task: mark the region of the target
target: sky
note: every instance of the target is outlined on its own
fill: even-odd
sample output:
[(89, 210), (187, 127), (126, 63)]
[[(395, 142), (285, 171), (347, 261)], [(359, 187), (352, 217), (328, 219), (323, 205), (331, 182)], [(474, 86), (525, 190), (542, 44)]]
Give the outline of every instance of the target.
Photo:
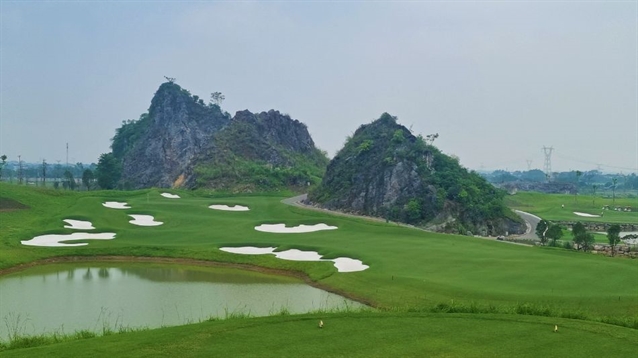
[(246, 109), (257, 112), (275, 109), (305, 123), (317, 146), (332, 156), (342, 147), (347, 136), (387, 111), (415, 134), (440, 134), (434, 144), (445, 153), (459, 157), (462, 165), (474, 170), (520, 170), (544, 168), (543, 146), (552, 147), (552, 171), (601, 169), (607, 172), (637, 172), (638, 166), (638, 6), (636, 1), (303, 1), (232, 2), (228, 1), (0, 1), (0, 154), (6, 154), (9, 160), (64, 162), (67, 142), (70, 162), (96, 163), (100, 154), (110, 152), (110, 140), (123, 120), (139, 118), (148, 108), (153, 95), (166, 76), (176, 78), (176, 83), (205, 99), (218, 90), (226, 96), (221, 108), (231, 113)]

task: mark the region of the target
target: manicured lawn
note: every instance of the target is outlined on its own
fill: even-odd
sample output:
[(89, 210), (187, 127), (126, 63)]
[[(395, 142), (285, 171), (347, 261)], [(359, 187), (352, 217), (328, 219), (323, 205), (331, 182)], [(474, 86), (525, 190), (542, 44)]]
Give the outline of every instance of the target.
[[(6, 351), (2, 355), (6, 357), (114, 357), (118, 356), (141, 357), (392, 357), (633, 357), (638, 349), (638, 336), (633, 329), (585, 321), (540, 317), (507, 315), (358, 313), (352, 314), (303, 315), (229, 320), (92, 338), (39, 347)], [(319, 329), (317, 324), (320, 319), (324, 321), (324, 328)], [(555, 324), (559, 326), (558, 333), (553, 332)]]
[[(631, 206), (633, 211), (629, 212), (609, 210), (604, 210), (600, 209), (605, 205), (609, 205), (613, 207), (612, 199), (580, 195), (575, 199), (574, 195), (560, 194), (547, 194), (532, 192), (520, 192), (514, 195), (507, 196), (505, 200), (506, 205), (514, 209), (525, 211), (537, 215), (546, 220), (569, 221), (581, 221), (615, 223), (638, 223), (638, 199), (624, 198), (616, 198), (615, 205), (621, 207)], [(585, 217), (574, 214), (574, 212), (585, 213), (595, 215), (599, 215), (604, 211), (603, 217)]]
[[(418, 313), (384, 317), (392, 312), (425, 312), (440, 304), (478, 307), (499, 312), (514, 312), (522, 305), (547, 315), (632, 321), (638, 317), (638, 261), (551, 248), (528, 247), (462, 236), (435, 234), (384, 223), (331, 215), (284, 205), (279, 201), (288, 194), (214, 197), (203, 192), (169, 191), (181, 195), (181, 199), (164, 199), (158, 190), (73, 193), (20, 187), (0, 183), (0, 196), (18, 201), (31, 209), (0, 212), (0, 269), (53, 256), (82, 255), (111, 255), (177, 257), (245, 264), (302, 272), (317, 284), (372, 304), (386, 312), (371, 316), (364, 314), (344, 314), (333, 317), (338, 322), (343, 319), (342, 331), (314, 329), (315, 317), (304, 323), (304, 316), (220, 322), (135, 333), (61, 344), (40, 348), (52, 354), (64, 354), (66, 347), (77, 356), (99, 354), (117, 355), (116, 350), (139, 345), (134, 356), (181, 355), (214, 355), (216, 351), (258, 356), (269, 351), (258, 348), (263, 343), (277, 355), (304, 356), (324, 351), (331, 355), (358, 356), (357, 349), (369, 356), (443, 355), (454, 356), (473, 355), (472, 346), (483, 346), (477, 356), (537, 355), (545, 349), (578, 357), (576, 352), (589, 346), (595, 335), (601, 347), (608, 345), (596, 325), (634, 334), (634, 339), (615, 340), (620, 357), (628, 349), (636, 349), (635, 330), (585, 321), (566, 321), (582, 327), (576, 337), (560, 340), (544, 327), (558, 318), (475, 315), (458, 319), (449, 314), (425, 315)], [(222, 252), (217, 248), (225, 246), (272, 246), (316, 250), (327, 258), (345, 256), (360, 259), (371, 269), (354, 273), (340, 273), (328, 262), (301, 262), (278, 260), (271, 255), (249, 256)], [(116, 232), (115, 240), (88, 240), (89, 246), (73, 248), (43, 248), (22, 246), (19, 242), (44, 233), (72, 233), (71, 229), (64, 229), (62, 219), (91, 220), (97, 232)], [(264, 223), (308, 224), (327, 223), (340, 229), (304, 234), (279, 234), (256, 232), (253, 227)], [(128, 214), (147, 214), (166, 224), (156, 227), (140, 227), (129, 224)], [(213, 203), (250, 206), (249, 212), (227, 212), (208, 209)], [(127, 201), (133, 209), (121, 210), (104, 208), (100, 203), (107, 201)], [(325, 341), (312, 338), (331, 331), (343, 341), (332, 346)], [(286, 346), (272, 335), (278, 334), (292, 344)], [(302, 329), (303, 324), (313, 325), (309, 333)], [(520, 209), (540, 215), (519, 203)], [(10, 354), (27, 354), (28, 349)], [(529, 324), (516, 321), (529, 318)], [(535, 324), (540, 332), (533, 334)]]

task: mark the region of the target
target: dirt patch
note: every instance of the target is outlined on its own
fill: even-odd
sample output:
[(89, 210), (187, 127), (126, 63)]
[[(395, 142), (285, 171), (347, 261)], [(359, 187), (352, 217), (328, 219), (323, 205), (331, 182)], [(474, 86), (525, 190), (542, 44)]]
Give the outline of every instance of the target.
[(7, 212), (26, 209), (29, 209), (29, 207), (19, 202), (12, 199), (11, 199), (0, 197), (0, 212)]
[(246, 264), (241, 264), (183, 258), (159, 257), (131, 256), (63, 256), (44, 259), (18, 265), (8, 268), (0, 269), (0, 276), (19, 271), (32, 267), (49, 264), (61, 263), (84, 262), (132, 262), (161, 263), (191, 265), (195, 266), (226, 267), (252, 271), (263, 273), (280, 275), (297, 278), (303, 280), (306, 284), (319, 289), (336, 294), (371, 307), (376, 308), (376, 304), (369, 300), (335, 288), (314, 281), (303, 272), (268, 268)]

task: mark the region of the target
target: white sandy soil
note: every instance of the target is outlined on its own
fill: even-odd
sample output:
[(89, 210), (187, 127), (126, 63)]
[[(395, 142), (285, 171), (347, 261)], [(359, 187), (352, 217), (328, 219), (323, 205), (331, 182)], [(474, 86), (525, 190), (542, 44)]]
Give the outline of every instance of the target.
[(220, 250), (223, 251), (238, 254), (250, 254), (254, 255), (267, 254), (274, 254), (277, 258), (296, 261), (332, 261), (339, 272), (354, 272), (366, 270), (370, 267), (364, 264), (359, 260), (343, 257), (332, 259), (322, 259), (323, 256), (314, 251), (305, 251), (294, 249), (292, 249), (280, 252), (272, 252), (276, 249), (272, 247), (261, 248), (249, 246), (245, 247), (221, 247)]
[(166, 197), (164, 198), (176, 199), (180, 198), (180, 196), (175, 194), (167, 193), (161, 193), (161, 196)]
[(82, 230), (91, 230), (96, 228), (94, 227), (93, 227), (91, 222), (87, 221), (74, 220), (70, 219), (64, 219), (65, 222), (70, 225), (65, 225), (64, 228)]
[(26, 241), (21, 241), (22, 245), (33, 246), (56, 247), (64, 247), (85, 246), (89, 244), (85, 243), (66, 244), (61, 241), (82, 240), (107, 240), (114, 239), (116, 234), (114, 233), (72, 233), (74, 234), (62, 235), (58, 235), (54, 234), (37, 236), (30, 240)]
[(338, 272), (353, 272), (362, 271), (369, 268), (369, 266), (363, 264), (361, 260), (354, 259), (345, 257), (338, 257), (340, 258), (333, 259), (334, 265), (338, 270)]
[(140, 226), (158, 226), (163, 224), (163, 222), (155, 221), (154, 222), (154, 217), (150, 215), (128, 215), (134, 219), (130, 221), (129, 222), (129, 223)]
[(284, 251), (278, 252), (274, 252), (275, 256), (280, 259), (296, 261), (328, 261), (321, 259), (322, 255), (320, 255), (316, 252), (312, 251), (304, 251), (296, 249), (292, 249)]
[(224, 205), (211, 205), (208, 207), (215, 210), (232, 211), (249, 211), (249, 208), (245, 206), (237, 205), (230, 207), (232, 206)]
[(222, 251), (238, 254), (249, 254), (254, 255), (267, 254), (274, 253), (275, 247), (260, 248), (256, 247), (249, 246), (245, 247), (223, 247), (219, 249)]
[(323, 223), (313, 225), (301, 225), (293, 227), (286, 227), (285, 224), (263, 224), (259, 226), (255, 227), (255, 230), (262, 232), (277, 233), (306, 233), (319, 231), (326, 230), (333, 230), (338, 228), (334, 226), (329, 226)]
[(576, 212), (572, 212), (576, 215), (584, 217), (600, 217), (600, 215), (595, 215), (586, 213)]
[(130, 209), (131, 207), (125, 202), (106, 202), (102, 204), (102, 205), (108, 208), (117, 209)]

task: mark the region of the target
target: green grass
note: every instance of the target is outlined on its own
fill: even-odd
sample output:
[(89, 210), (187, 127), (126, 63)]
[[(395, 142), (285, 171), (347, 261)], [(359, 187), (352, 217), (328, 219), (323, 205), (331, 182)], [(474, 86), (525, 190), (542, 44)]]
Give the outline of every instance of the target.
[[(270, 353), (274, 356), (303, 356), (312, 351), (335, 355), (401, 356), (418, 355), (478, 356), (535, 355), (545, 349), (573, 356), (582, 349), (595, 345), (614, 347), (621, 357), (628, 350), (636, 349), (636, 330), (593, 322), (604, 321), (632, 326), (638, 321), (638, 260), (613, 258), (554, 248), (527, 247), (462, 236), (429, 233), (385, 223), (332, 215), (280, 204), (283, 196), (267, 195), (220, 197), (201, 192), (177, 191), (182, 199), (165, 199), (157, 189), (129, 192), (108, 191), (75, 193), (0, 184), (0, 196), (18, 201), (32, 209), (0, 213), (0, 269), (49, 257), (75, 255), (85, 256), (108, 255), (176, 257), (254, 265), (303, 273), (316, 284), (372, 304), (386, 312), (375, 314), (336, 314), (335, 322), (343, 322), (341, 331), (314, 329), (316, 317), (304, 316), (243, 320), (239, 322), (217, 322), (62, 343), (36, 349), (51, 356), (63, 354), (80, 356), (99, 353), (115, 355), (130, 348), (133, 356), (177, 355), (183, 356), (214, 355), (217, 349), (226, 356)], [(227, 246), (271, 246), (316, 250), (327, 258), (346, 256), (363, 260), (371, 269), (356, 273), (340, 273), (328, 262), (300, 262), (279, 260), (270, 255), (249, 256), (224, 253), (217, 248)], [(19, 242), (44, 233), (72, 233), (62, 226), (65, 218), (91, 220), (99, 232), (117, 232), (116, 240), (88, 240), (89, 246), (76, 248), (40, 248), (23, 246)], [(338, 226), (339, 230), (287, 235), (257, 232), (253, 227), (261, 223), (282, 223), (290, 225), (323, 223)], [(139, 227), (129, 224), (127, 214), (149, 214), (166, 223), (158, 227)], [(580, 328), (570, 332), (575, 335), (558, 340), (562, 333), (545, 337), (546, 327), (556, 320)], [(422, 314), (451, 303), (459, 307), (483, 307), (470, 316), (447, 313)], [(226, 212), (207, 209), (212, 203), (247, 205), (250, 212)], [(126, 210), (105, 209), (100, 203), (107, 200), (127, 201), (133, 208)], [(531, 314), (538, 316), (494, 315), (484, 312)], [(574, 317), (591, 321), (576, 321), (539, 316)], [(313, 341), (317, 334), (330, 334), (330, 340)], [(5, 354), (28, 354), (30, 348)], [(631, 339), (616, 339), (618, 334), (633, 335)], [(305, 343), (284, 345), (283, 340)], [(308, 332), (301, 327), (311, 324), (313, 330)], [(340, 337), (331, 348), (327, 342)], [(262, 343), (271, 350), (260, 349)]]
[[(317, 356), (332, 357), (576, 357), (632, 357), (638, 349), (638, 337), (635, 330), (598, 323), (574, 320), (488, 314), (483, 315), (459, 314), (401, 314), (360, 313), (356, 314), (314, 314), (216, 321), (178, 327), (174, 327), (65, 342), (53, 345), (3, 352), (3, 357), (102, 357), (125, 356), (148, 357), (309, 357)], [(320, 329), (317, 324), (320, 319), (324, 321), (324, 328)], [(558, 333), (552, 332), (556, 323), (559, 327)]]
[(574, 214), (574, 212), (581, 212), (596, 215), (600, 215), (602, 211), (601, 208), (605, 205), (613, 206), (613, 199), (588, 196), (590, 195), (579, 195), (576, 200), (574, 195), (562, 194), (547, 194), (532, 192), (520, 192), (514, 195), (508, 196), (505, 198), (506, 205), (514, 209), (525, 211), (536, 215), (546, 220), (561, 221), (599, 222), (612, 223), (638, 223), (638, 199), (634, 198), (616, 198), (615, 205), (621, 207), (631, 206), (634, 210), (630, 212), (621, 212), (610, 210), (605, 210), (603, 217), (585, 217)]

